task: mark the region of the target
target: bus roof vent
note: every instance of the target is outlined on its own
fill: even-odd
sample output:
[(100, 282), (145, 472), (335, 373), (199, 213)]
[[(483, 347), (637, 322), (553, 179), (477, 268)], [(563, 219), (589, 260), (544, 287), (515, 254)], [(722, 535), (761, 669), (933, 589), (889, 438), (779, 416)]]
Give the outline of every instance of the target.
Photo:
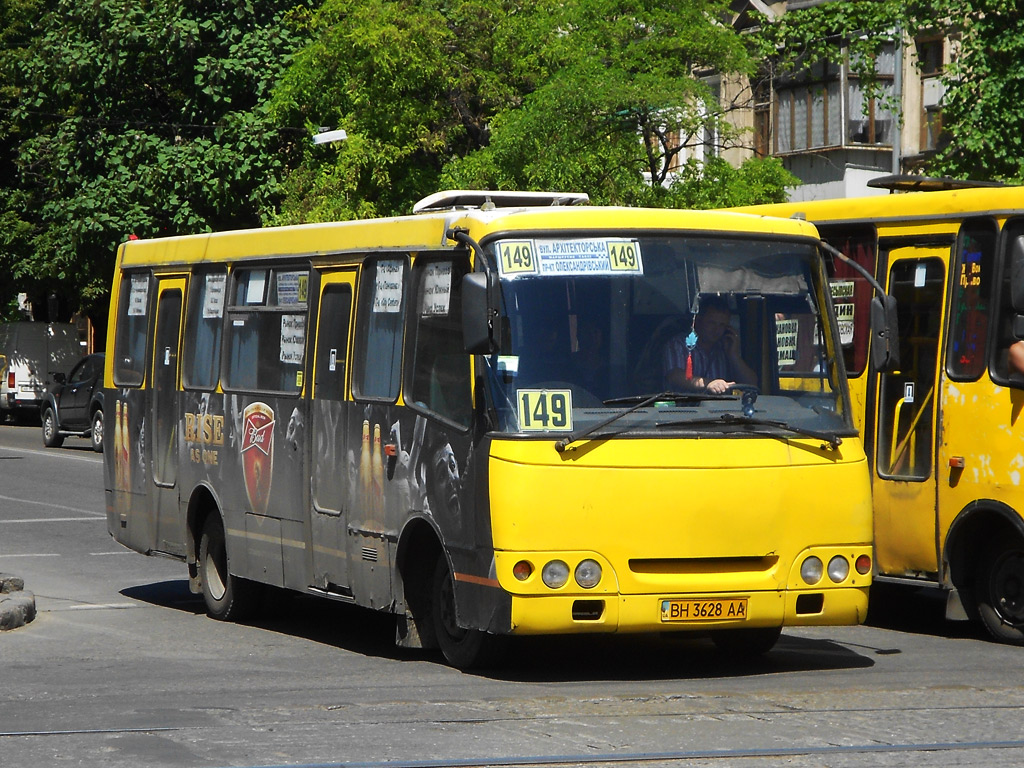
[(921, 176), (910, 174), (895, 174), (872, 179), (867, 182), (867, 186), (871, 188), (888, 190), (890, 193), (916, 191), (939, 191), (988, 187), (1000, 187), (1005, 185), (1001, 182), (954, 179), (950, 178)]
[(522, 191), (454, 190), (449, 190), (435, 193), (422, 199), (413, 206), (413, 213), (424, 213), (455, 209), (469, 209), (492, 210), (496, 208), (520, 207), (581, 205), (590, 202), (587, 193), (569, 193)]

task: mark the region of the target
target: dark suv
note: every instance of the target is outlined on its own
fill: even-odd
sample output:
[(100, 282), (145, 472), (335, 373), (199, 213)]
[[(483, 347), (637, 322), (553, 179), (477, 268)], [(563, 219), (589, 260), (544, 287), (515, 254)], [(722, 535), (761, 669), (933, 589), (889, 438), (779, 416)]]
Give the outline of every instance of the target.
[(104, 425), (103, 410), (103, 378), (104, 354), (90, 354), (80, 360), (66, 377), (62, 374), (54, 374), (54, 382), (47, 386), (40, 409), (44, 444), (48, 447), (61, 447), (66, 436), (90, 437), (94, 451), (102, 451)]

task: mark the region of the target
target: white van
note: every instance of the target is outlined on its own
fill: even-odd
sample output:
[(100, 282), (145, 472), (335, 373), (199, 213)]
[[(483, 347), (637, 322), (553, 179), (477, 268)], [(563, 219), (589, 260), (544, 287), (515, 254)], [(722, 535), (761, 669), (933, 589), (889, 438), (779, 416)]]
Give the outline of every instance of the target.
[(73, 324), (19, 321), (0, 325), (0, 413), (11, 415), (38, 408), (43, 398), (45, 386), (55, 372), (67, 374), (85, 352)]

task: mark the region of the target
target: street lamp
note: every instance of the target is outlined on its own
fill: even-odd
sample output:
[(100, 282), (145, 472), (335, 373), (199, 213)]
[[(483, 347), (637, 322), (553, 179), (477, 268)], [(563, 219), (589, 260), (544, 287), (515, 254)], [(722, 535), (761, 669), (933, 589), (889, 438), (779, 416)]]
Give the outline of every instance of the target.
[(347, 140), (347, 135), (346, 131), (342, 129), (334, 130), (325, 130), (322, 126), (319, 133), (313, 135), (312, 139), (314, 144), (317, 145), (337, 142)]

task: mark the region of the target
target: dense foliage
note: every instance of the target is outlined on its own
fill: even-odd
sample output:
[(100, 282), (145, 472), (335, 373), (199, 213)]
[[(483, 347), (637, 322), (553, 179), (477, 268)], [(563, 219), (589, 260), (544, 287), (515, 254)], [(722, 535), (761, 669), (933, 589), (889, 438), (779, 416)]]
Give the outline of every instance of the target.
[(47, 306), (42, 297), (56, 294), (63, 315), (82, 309), (101, 315), (110, 284), (115, 246), (131, 234), (148, 237), (260, 225), (262, 216), (276, 204), (277, 187), (296, 136), (269, 122), (264, 104), (290, 54), (301, 42), (285, 20), (294, 0), (151, 0), (129, 3), (112, 0), (39, 0), (0, 0), (13, 14), (15, 5), (35, 8), (39, 20), (30, 40), (21, 32), (18, 56), (5, 62), (0, 147), (9, 176), (0, 193), (0, 216), (5, 225), (1, 246), (10, 262), (9, 280), (35, 299), (36, 311)]

